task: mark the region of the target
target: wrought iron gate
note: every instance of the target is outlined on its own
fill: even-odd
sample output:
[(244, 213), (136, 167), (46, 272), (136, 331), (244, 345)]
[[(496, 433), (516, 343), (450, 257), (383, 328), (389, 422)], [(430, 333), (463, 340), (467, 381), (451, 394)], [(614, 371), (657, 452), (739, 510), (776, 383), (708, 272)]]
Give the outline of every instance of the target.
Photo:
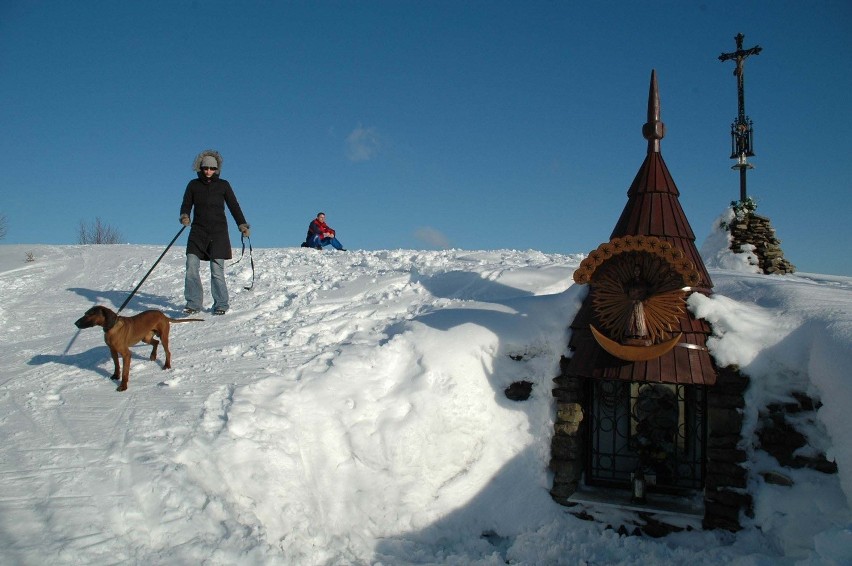
[(652, 477), (648, 490), (672, 493), (701, 489), (704, 483), (707, 429), (706, 390), (701, 386), (603, 380), (588, 380), (589, 405), (591, 409), (589, 453), (586, 469), (586, 482), (590, 485), (630, 488), (631, 473), (642, 471), (646, 477)]

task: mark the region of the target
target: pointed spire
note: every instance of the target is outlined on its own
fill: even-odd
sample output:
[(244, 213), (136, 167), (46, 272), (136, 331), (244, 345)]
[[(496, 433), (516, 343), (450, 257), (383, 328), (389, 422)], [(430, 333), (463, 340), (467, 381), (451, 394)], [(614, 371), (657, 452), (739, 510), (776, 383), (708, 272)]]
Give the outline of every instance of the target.
[[(618, 359), (606, 352), (592, 334), (591, 325), (601, 328), (602, 315), (594, 301), (608, 291), (594, 288), (600, 281), (589, 280), (592, 288), (572, 323), (569, 349), (574, 353), (562, 370), (562, 378), (585, 378), (692, 385), (714, 385), (717, 377), (706, 343), (712, 332), (708, 322), (695, 317), (689, 310), (682, 311), (671, 332), (682, 332), (681, 347), (675, 347), (654, 360), (638, 361)], [(610, 237), (610, 244), (617, 238), (626, 240), (651, 242), (650, 236), (669, 245), (683, 253), (682, 261), (688, 261), (690, 272), (693, 268), (699, 275), (698, 283), (691, 286), (692, 290), (706, 294), (712, 293), (713, 284), (695, 244), (695, 237), (679, 201), (679, 192), (660, 151), (660, 140), (665, 136), (665, 127), (660, 118), (660, 105), (655, 71), (652, 70), (647, 120), (642, 129), (643, 135), (648, 141), (648, 152), (627, 193), (627, 202)], [(605, 244), (599, 248), (601, 261), (606, 260)], [(615, 248), (610, 245), (609, 250), (615, 255)]]
[(661, 119), (660, 102), (657, 83), (656, 71), (652, 70), (651, 74), (648, 103), (647, 120), (642, 129), (643, 137), (648, 140), (648, 153), (660, 153), (660, 141), (665, 135), (665, 126)]
[(665, 163), (660, 150), (660, 141), (665, 135), (665, 126), (660, 119), (661, 115), (656, 73), (652, 71), (649, 92), (647, 122), (642, 129), (643, 135), (648, 141), (648, 152), (627, 193), (628, 201), (609, 239), (629, 236), (653, 236), (669, 242), (681, 249), (699, 272), (702, 280), (697, 288), (712, 289), (712, 282), (695, 244), (695, 236), (678, 199), (680, 193)]

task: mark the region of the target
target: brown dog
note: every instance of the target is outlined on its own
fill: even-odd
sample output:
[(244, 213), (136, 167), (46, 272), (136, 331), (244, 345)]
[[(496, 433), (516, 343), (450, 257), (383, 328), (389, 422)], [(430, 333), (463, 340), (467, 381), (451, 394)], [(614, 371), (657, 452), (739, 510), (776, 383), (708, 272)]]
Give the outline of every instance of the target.
[(131, 317), (121, 317), (105, 306), (96, 306), (91, 308), (79, 319), (74, 324), (80, 329), (102, 326), (104, 330), (104, 340), (110, 350), (115, 368), (111, 379), (118, 380), (120, 371), (118, 355), (122, 355), (123, 363), (123, 372), (121, 372), (121, 383), (116, 390), (123, 391), (128, 387), (131, 354), (129, 347), (141, 341), (152, 345), (153, 349), (150, 355), (150, 360), (156, 360), (159, 343), (155, 337), (159, 337), (166, 355), (163, 369), (171, 369), (171, 357), (168, 340), (171, 321), (177, 323), (195, 321), (203, 321), (203, 319), (174, 319), (157, 310), (148, 310)]

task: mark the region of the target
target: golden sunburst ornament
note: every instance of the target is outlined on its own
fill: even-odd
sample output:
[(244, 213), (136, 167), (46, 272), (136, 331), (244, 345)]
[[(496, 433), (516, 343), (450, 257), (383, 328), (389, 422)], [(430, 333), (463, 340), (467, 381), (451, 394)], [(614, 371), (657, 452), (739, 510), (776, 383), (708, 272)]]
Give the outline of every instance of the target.
[(591, 300), (602, 330), (592, 327), (594, 337), (605, 350), (619, 358), (634, 361), (653, 359), (670, 350), (680, 339), (678, 319), (685, 311), (685, 299), (690, 287), (699, 283), (700, 275), (680, 249), (673, 247), (670, 243), (652, 236), (627, 236), (614, 239), (590, 253), (574, 273), (575, 282), (580, 284), (589, 283), (592, 287)]

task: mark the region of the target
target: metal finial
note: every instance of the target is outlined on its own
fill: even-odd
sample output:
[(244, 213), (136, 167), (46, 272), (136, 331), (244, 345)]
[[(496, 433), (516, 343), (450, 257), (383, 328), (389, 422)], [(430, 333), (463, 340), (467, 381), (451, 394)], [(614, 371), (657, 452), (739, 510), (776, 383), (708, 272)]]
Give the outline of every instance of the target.
[(660, 141), (665, 135), (665, 126), (661, 119), (660, 102), (657, 83), (656, 71), (652, 70), (651, 74), (648, 104), (647, 121), (643, 126), (642, 130), (643, 136), (648, 142), (648, 153), (660, 153)]

